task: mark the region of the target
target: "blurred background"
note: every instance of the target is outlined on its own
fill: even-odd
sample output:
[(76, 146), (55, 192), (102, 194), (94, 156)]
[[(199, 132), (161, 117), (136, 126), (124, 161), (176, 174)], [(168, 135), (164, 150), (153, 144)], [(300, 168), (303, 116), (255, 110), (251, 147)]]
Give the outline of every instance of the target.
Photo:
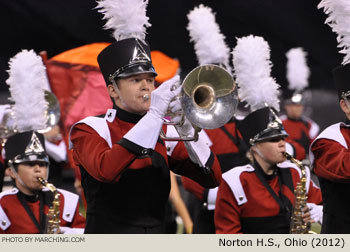
[[(331, 70), (341, 63), (342, 55), (338, 53), (336, 36), (331, 30), (329, 26), (324, 24), (326, 17), (322, 10), (317, 9), (319, 0), (212, 0), (178, 0), (174, 1), (154, 0), (149, 0), (147, 15), (152, 26), (148, 30), (147, 38), (153, 50), (159, 50), (172, 57), (179, 59), (183, 74), (197, 66), (196, 56), (186, 28), (187, 24), (187, 13), (201, 3), (212, 8), (216, 15), (216, 20), (226, 38), (226, 42), (231, 49), (235, 46), (237, 38), (251, 34), (261, 36), (269, 43), (271, 50), (271, 59), (273, 63), (272, 74), (283, 89), (287, 86), (286, 73), (286, 52), (292, 47), (303, 47), (308, 54), (308, 62), (311, 72), (309, 83), (309, 97), (306, 113), (320, 125), (321, 130), (330, 124), (343, 119), (338, 104), (332, 79)], [(17, 0), (13, 1), (5, 0), (0, 0), (0, 24), (1, 28), (0, 49), (0, 104), (7, 103), (8, 91), (5, 81), (7, 78), (8, 60), (22, 49), (34, 49), (37, 53), (45, 50), (50, 58), (64, 51), (83, 45), (95, 42), (114, 42), (110, 31), (103, 29), (102, 15), (95, 10), (96, 2), (92, 0)]]

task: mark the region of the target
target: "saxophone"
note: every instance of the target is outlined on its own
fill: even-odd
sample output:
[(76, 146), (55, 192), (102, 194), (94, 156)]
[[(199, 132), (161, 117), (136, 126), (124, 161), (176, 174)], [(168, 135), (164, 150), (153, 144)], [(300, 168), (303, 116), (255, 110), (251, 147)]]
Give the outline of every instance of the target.
[(304, 222), (302, 216), (303, 212), (302, 209), (306, 207), (307, 200), (306, 189), (306, 184), (307, 180), (306, 175), (306, 169), (302, 162), (292, 157), (289, 153), (285, 152), (284, 154), (286, 158), (299, 167), (301, 171), (301, 176), (302, 174), (300, 181), (296, 183), (296, 186), (294, 191), (295, 199), (295, 203), (292, 214), (291, 218), (290, 231), (291, 234), (307, 234), (316, 233), (312, 231), (311, 230), (310, 232), (311, 226), (310, 222)]
[(60, 198), (59, 200), (60, 195), (55, 186), (46, 180), (42, 178), (38, 177), (39, 182), (45, 187), (47, 188), (53, 193), (54, 197), (52, 204), (48, 211), (46, 222), (45, 231), (46, 234), (56, 234), (61, 233), (60, 228), (60, 217), (59, 219), (60, 212), (59, 208), (60, 204)]

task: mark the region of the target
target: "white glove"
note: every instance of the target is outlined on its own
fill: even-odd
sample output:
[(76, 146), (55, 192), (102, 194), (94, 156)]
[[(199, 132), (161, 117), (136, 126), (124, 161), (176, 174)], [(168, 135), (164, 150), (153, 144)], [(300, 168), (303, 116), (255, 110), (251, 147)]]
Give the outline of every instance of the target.
[(313, 203), (307, 203), (307, 207), (309, 208), (310, 217), (316, 222), (320, 222), (322, 225), (323, 213), (323, 206), (321, 205), (317, 205)]
[[(176, 99), (171, 102), (169, 106), (169, 110), (171, 111), (174, 116), (171, 119), (172, 122), (179, 123), (181, 120), (183, 115), (183, 111), (181, 105), (181, 103), (179, 99)], [(184, 123), (180, 126), (176, 126), (177, 131), (179, 132), (180, 136), (193, 136), (194, 132), (194, 129), (190, 121), (185, 117), (184, 119)]]
[(60, 227), (60, 232), (61, 230), (62, 234), (82, 234), (84, 233), (84, 229), (82, 228), (76, 228), (64, 227)]
[(151, 93), (151, 102), (149, 110), (148, 114), (149, 113), (150, 113), (154, 115), (158, 118), (163, 118), (165, 115), (168, 109), (169, 105), (173, 98), (179, 94), (181, 90), (180, 86), (175, 89), (176, 90), (171, 90), (174, 85), (179, 82), (180, 78), (178, 74), (172, 78), (172, 79), (168, 80), (163, 83), (156, 89)]

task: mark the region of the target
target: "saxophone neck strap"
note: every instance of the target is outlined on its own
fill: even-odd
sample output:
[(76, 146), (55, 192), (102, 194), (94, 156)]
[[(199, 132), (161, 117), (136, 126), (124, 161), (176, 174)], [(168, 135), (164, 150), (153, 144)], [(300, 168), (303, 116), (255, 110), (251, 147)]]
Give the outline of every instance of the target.
[(37, 228), (40, 234), (44, 234), (45, 224), (45, 215), (43, 209), (44, 211), (44, 196), (42, 192), (40, 190), (39, 195), (39, 223), (38, 221), (35, 217), (27, 202), (26, 198), (25, 200), (25, 195), (19, 191), (17, 194), (17, 196), (21, 204), (24, 208), (30, 218), (34, 224)]
[(258, 178), (266, 189), (268, 190), (270, 194), (278, 204), (280, 207), (280, 214), (285, 214), (290, 215), (291, 210), (288, 203), (289, 200), (283, 195), (282, 190), (282, 180), (280, 172), (278, 168), (275, 170), (279, 185), (279, 189), (278, 196), (276, 193), (271, 187), (265, 177), (262, 169), (258, 163), (254, 160), (254, 162), (255, 172)]

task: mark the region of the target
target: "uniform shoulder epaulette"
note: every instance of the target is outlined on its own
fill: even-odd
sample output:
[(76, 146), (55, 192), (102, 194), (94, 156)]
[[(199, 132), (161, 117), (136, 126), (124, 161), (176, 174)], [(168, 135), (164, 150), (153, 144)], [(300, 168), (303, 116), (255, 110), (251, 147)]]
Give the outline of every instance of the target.
[(72, 129), (73, 129), (75, 125), (80, 124), (82, 123), (87, 125), (97, 132), (108, 144), (111, 149), (112, 145), (112, 142), (109, 128), (108, 127), (107, 121), (109, 122), (113, 122), (115, 118), (117, 111), (114, 109), (108, 109), (104, 117), (104, 118), (92, 116), (87, 117), (80, 121), (74, 124), (71, 128), (69, 135), (69, 149), (73, 149), (73, 145), (70, 139)]
[(252, 172), (255, 170), (254, 169), (251, 165), (247, 164), (247, 165), (236, 167), (224, 173), (222, 176), (225, 181), (229, 186), (231, 190), (234, 195), (238, 205), (241, 205), (247, 202), (247, 199), (240, 179), (240, 175), (244, 172)]
[(312, 164), (314, 160), (314, 155), (312, 151), (311, 150), (312, 147), (315, 142), (320, 139), (327, 139), (338, 142), (341, 145), (345, 148), (348, 149), (348, 147), (344, 137), (341, 132), (340, 127), (343, 126), (349, 126), (343, 123), (337, 123), (332, 125), (331, 125), (321, 132), (311, 144), (309, 150), (309, 156), (311, 163)]
[(79, 197), (78, 195), (68, 191), (62, 189), (58, 189), (59, 193), (60, 193), (63, 195), (64, 199), (64, 206), (62, 216), (63, 219), (68, 222), (72, 222), (73, 218), (74, 218), (76, 209), (79, 201)]

